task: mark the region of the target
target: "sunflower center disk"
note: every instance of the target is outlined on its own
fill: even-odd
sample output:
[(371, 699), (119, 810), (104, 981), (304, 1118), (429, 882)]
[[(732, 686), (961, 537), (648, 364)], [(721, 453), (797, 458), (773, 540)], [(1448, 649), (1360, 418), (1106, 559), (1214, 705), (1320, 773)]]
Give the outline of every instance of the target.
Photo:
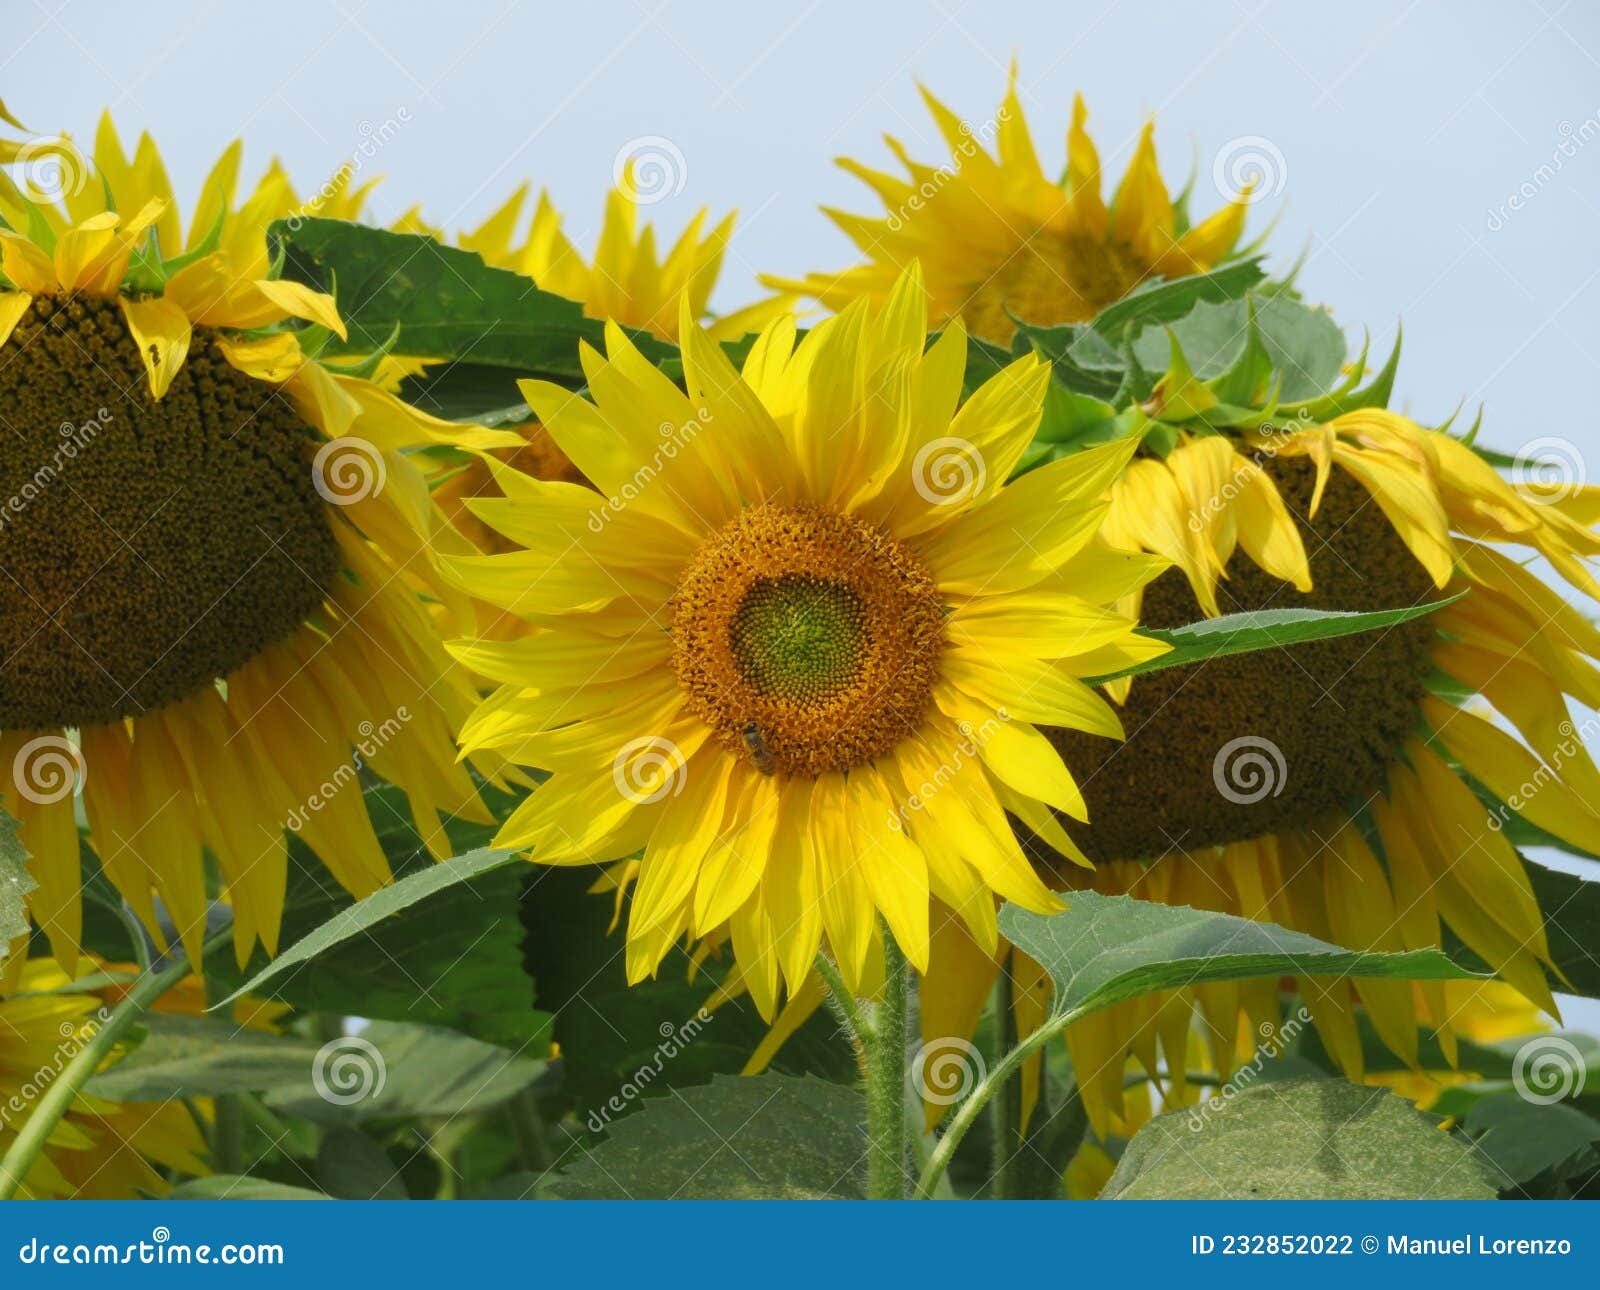
[[(1084, 789), (1091, 824), (1063, 821), (1069, 833), (1095, 861), (1142, 860), (1309, 826), (1328, 814), (1358, 807), (1382, 790), (1397, 748), (1417, 727), (1432, 628), (1425, 617), (1390, 629), (1163, 671), (1136, 680), (1122, 715), (1128, 739), (1124, 745), (1071, 730), (1047, 732)], [(1294, 606), (1349, 611), (1392, 609), (1434, 599), (1435, 587), (1361, 484), (1336, 466), (1314, 523), (1306, 523), (1315, 469), (1301, 458), (1266, 464), (1299, 527), (1315, 588), (1304, 596), (1238, 554), (1217, 591), (1223, 613)], [(1171, 569), (1147, 588), (1141, 620), (1150, 627), (1173, 627), (1199, 620), (1201, 612), (1180, 572)], [(1035, 845), (1039, 859), (1055, 854)]]
[(929, 573), (911, 552), (878, 529), (853, 518), (809, 507), (765, 505), (747, 510), (707, 540), (683, 574), (672, 601), (673, 667), (690, 709), (711, 726), (726, 749), (768, 772), (812, 776), (857, 766), (883, 755), (917, 729), (928, 709), (944, 634), (944, 612)]
[(195, 327), (188, 358), (162, 401), (152, 400), (139, 352), (114, 301), (80, 297), (36, 299), (0, 354), (0, 421), (7, 432), (0, 458), (0, 703), (0, 728), (49, 728), (101, 724), (140, 714), (192, 694), (291, 632), (319, 607), (338, 567), (338, 548), (313, 478), (314, 435), (275, 388), (243, 375), (222, 358), (210, 329)]
[(1064, 234), (1041, 229), (984, 281), (976, 284), (961, 314), (972, 333), (994, 339), (1007, 339), (1014, 333), (1013, 315), (1043, 327), (1086, 321), (1136, 287), (1146, 271), (1129, 249), (1109, 240), (1080, 233)]

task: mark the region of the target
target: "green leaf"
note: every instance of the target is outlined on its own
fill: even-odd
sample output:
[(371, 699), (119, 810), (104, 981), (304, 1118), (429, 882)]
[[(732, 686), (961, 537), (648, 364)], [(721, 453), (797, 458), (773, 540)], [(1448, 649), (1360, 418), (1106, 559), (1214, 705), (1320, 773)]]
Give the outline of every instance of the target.
[[(1231, 403), (1250, 403), (1275, 379), (1279, 401), (1289, 404), (1325, 396), (1335, 387), (1349, 352), (1345, 335), (1329, 313), (1279, 293), (1217, 303), (1199, 302), (1190, 313), (1169, 325), (1197, 375), (1206, 380), (1234, 377), (1237, 383), (1218, 388), (1218, 396)], [(1144, 365), (1158, 370), (1167, 364), (1167, 338), (1157, 329), (1147, 329), (1134, 341), (1134, 351)], [(1267, 365), (1241, 365), (1250, 355), (1252, 338), (1256, 336)], [(1255, 328), (1250, 325), (1253, 311)]]
[[(302, 937), (215, 1006), (221, 1007), (246, 994), (264, 994), (267, 986), (279, 981), (295, 968), (371, 930), (423, 900), (516, 861), (515, 852), (482, 848), (419, 870), (346, 907)], [(390, 960), (374, 963), (380, 972), (404, 975), (405, 964)], [(419, 987), (423, 994), (438, 981), (414, 981), (410, 983), (413, 1000)], [(385, 958), (366, 946), (360, 952), (374, 958)], [(457, 958), (465, 947), (458, 945)], [(305, 984), (315, 988), (315, 979)]]
[(408, 1194), (401, 1180), (401, 1173), (380, 1146), (360, 1130), (345, 1126), (335, 1126), (324, 1134), (316, 1159), (317, 1178), (329, 1196), (338, 1199), (371, 1200), (406, 1200)]
[(357, 1035), (335, 1039), (324, 1045), (313, 1065), (295, 1083), (266, 1090), (264, 1100), (273, 1110), (326, 1124), (395, 1119), (417, 1116), (450, 1118), (500, 1107), (538, 1078), (546, 1068), (543, 1045), (534, 1056), (485, 1043), (454, 1032), (426, 1026), (374, 1021)]
[(401, 395), (415, 406), (432, 415), (446, 420), (467, 421), (493, 428), (530, 422), (535, 419), (531, 409), (522, 399), (517, 383), (521, 374), (514, 369), (488, 364), (457, 362), (430, 367), (419, 376), (410, 377), (401, 385)]
[(1166, 654), (1089, 681), (1094, 684), (1243, 653), (1283, 648), (1388, 628), (1433, 613), (1467, 594), (1463, 592), (1448, 598), (1399, 609), (1364, 612), (1296, 608), (1250, 611), (1207, 619), (1175, 629), (1141, 629), (1141, 634), (1169, 643), (1173, 648)]
[(1555, 989), (1589, 998), (1600, 998), (1600, 910), (1600, 883), (1549, 868), (1524, 858), (1524, 864), (1544, 919), (1552, 960), (1566, 980), (1552, 982)]
[(187, 1181), (176, 1186), (167, 1193), (166, 1199), (177, 1200), (327, 1200), (332, 1198), (320, 1192), (276, 1182), (239, 1175), (223, 1175), (219, 1174)]
[(29, 929), (27, 896), (36, 886), (36, 882), (26, 870), (26, 862), (30, 858), (19, 837), (19, 823), (10, 813), (0, 808), (0, 964), (8, 957), (12, 940), (28, 937)]
[(308, 1040), (244, 1029), (222, 1018), (152, 1013), (145, 1018), (145, 1038), (120, 1062), (96, 1074), (86, 1086), (90, 1094), (119, 1102), (155, 1102), (180, 1098), (260, 1091), (305, 1082), (317, 1055), (318, 1045)]
[(1077, 890), (1069, 895), (1070, 908), (1053, 915), (1034, 914), (1008, 903), (1000, 913), (1000, 931), (1046, 970), (1055, 987), (1050, 1016), (1043, 1029), (1052, 1033), (1102, 1008), (1155, 991), (1206, 982), (1290, 975), (1401, 979), (1459, 979), (1477, 977), (1435, 949), (1394, 953), (1351, 951), (1280, 926), (1225, 914)]
[(1545, 1171), (1562, 1164), (1591, 1144), (1600, 1142), (1600, 1121), (1567, 1104), (1530, 1102), (1517, 1092), (1506, 1092), (1481, 1099), (1467, 1114), (1462, 1128), (1509, 1182), (1503, 1186), (1526, 1183)]
[(864, 1194), (865, 1104), (860, 1092), (819, 1080), (768, 1074), (743, 1078), (718, 1077), (711, 1084), (655, 1098), (611, 1125), (608, 1138), (553, 1181), (552, 1190), (570, 1199), (862, 1198)]
[[(630, 986), (626, 975), (621, 933), (608, 934), (613, 908), (612, 898), (589, 893), (599, 869), (529, 866), (520, 914), (526, 933), (526, 964), (536, 983), (535, 1006), (554, 1016), (552, 1036), (561, 1047), (559, 1101), (583, 1122), (629, 1085), (656, 1092), (706, 1083), (714, 1076), (738, 1074), (770, 1029), (747, 996), (720, 1003), (705, 1023), (698, 1020), (721, 978), (721, 964), (712, 957), (691, 976), (689, 956), (680, 949), (671, 952), (654, 978)], [(860, 1077), (853, 1054), (828, 1009), (819, 1009), (778, 1051), (771, 1069), (792, 1075), (813, 1074), (835, 1082), (854, 1082)]]
[(1485, 1161), (1470, 1145), (1438, 1128), (1437, 1122), (1387, 1090), (1330, 1079), (1276, 1082), (1237, 1091), (1225, 1100), (1155, 1118), (1134, 1134), (1101, 1198), (1106, 1199), (1493, 1199), (1496, 1193)]
[(1261, 257), (1253, 257), (1226, 264), (1207, 273), (1150, 283), (1109, 306), (1096, 316), (1091, 325), (1096, 332), (1114, 340), (1121, 338), (1133, 325), (1144, 326), (1172, 322), (1188, 314), (1201, 303), (1238, 299), (1265, 278)]
[[(380, 348), (398, 327), (397, 353), (511, 369), (519, 377), (541, 376), (582, 382), (579, 341), (603, 346), (603, 323), (585, 317), (579, 303), (538, 289), (525, 275), (488, 266), (478, 254), (444, 245), (427, 236), (398, 233), (333, 219), (300, 217), (272, 224), (268, 236), (287, 253), (284, 275), (324, 291), (335, 290), (349, 340), (333, 339), (323, 356), (344, 353), (364, 355)], [(629, 335), (652, 362), (677, 354), (675, 348), (637, 331)]]

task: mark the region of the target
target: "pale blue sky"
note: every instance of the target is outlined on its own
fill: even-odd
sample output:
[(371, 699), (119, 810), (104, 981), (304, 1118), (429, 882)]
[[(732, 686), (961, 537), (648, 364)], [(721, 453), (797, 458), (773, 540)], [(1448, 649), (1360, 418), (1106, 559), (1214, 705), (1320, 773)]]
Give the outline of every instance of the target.
[[(1553, 433), (1600, 451), (1592, 391), (1600, 382), (1600, 10), (1559, 0), (1481, 0), (1471, 3), (1083, 3), (719, 3), (509, 4), (480, 0), (422, 3), (169, 4), (136, 19), (125, 4), (39, 1), (14, 5), (0, 84), (9, 106), (35, 129), (88, 134), (103, 103), (125, 127), (156, 132), (184, 195), (231, 137), (245, 138), (247, 173), (277, 153), (309, 190), (391, 121), (399, 126), (364, 170), (387, 175), (373, 209), (388, 218), (418, 200), (437, 222), (460, 225), (482, 217), (524, 177), (550, 188), (580, 246), (591, 241), (618, 150), (641, 135), (667, 138), (684, 158), (683, 190), (651, 209), (671, 233), (700, 205), (741, 210), (743, 222), (715, 304), (731, 308), (753, 295), (755, 272), (833, 267), (850, 261), (852, 248), (814, 209), (819, 202), (866, 210), (865, 188), (831, 164), (839, 153), (887, 163), (879, 133), (889, 130), (933, 162), (943, 155), (914, 83), (919, 78), (977, 123), (993, 114), (1012, 53), (1021, 56), (1023, 96), (1046, 167), (1059, 164), (1072, 91), (1083, 90), (1108, 169), (1125, 161), (1145, 114), (1155, 111), (1165, 168), (1178, 181), (1197, 163), (1196, 208), (1211, 208), (1213, 159), (1235, 139), (1260, 135), (1283, 157), (1282, 196), (1254, 207), (1254, 229), (1281, 215), (1272, 244), (1281, 265), (1310, 243), (1303, 287), (1385, 341), (1403, 317), (1408, 340), (1398, 388), (1405, 407), (1424, 418), (1443, 416), (1462, 396), (1488, 404), (1487, 436), (1509, 448)], [(1490, 219), (1522, 190), (1523, 209)]]
[(1164, 166), (1176, 184), (1195, 166), (1197, 211), (1214, 209), (1213, 161), (1240, 138), (1265, 139), (1282, 194), (1253, 208), (1252, 229), (1280, 217), (1271, 245), (1280, 268), (1309, 246), (1301, 286), (1350, 326), (1369, 325), (1384, 348), (1402, 317), (1408, 334), (1397, 402), (1422, 420), (1442, 418), (1462, 398), (1488, 405), (1484, 439), (1508, 449), (1551, 436), (1572, 441), (1600, 472), (1600, 255), (1600, 8), (1566, 0), (1474, 0), (1470, 3), (1147, 3), (914, 3), (664, 4), (353, 3), (169, 4), (137, 14), (125, 3), (18, 2), (7, 15), (10, 52), (0, 58), (0, 89), (11, 110), (36, 129), (88, 136), (106, 104), (129, 136), (146, 127), (157, 136), (185, 199), (227, 141), (242, 135), (251, 176), (276, 153), (306, 191), (381, 135), (387, 139), (362, 172), (388, 176), (371, 208), (383, 220), (419, 201), (433, 221), (456, 227), (482, 218), (523, 178), (549, 187), (580, 247), (591, 246), (618, 151), (643, 136), (664, 138), (682, 159), (682, 189), (650, 210), (671, 234), (701, 205), (742, 211), (741, 224), (715, 305), (729, 309), (753, 297), (757, 271), (799, 272), (849, 263), (852, 248), (814, 209), (819, 202), (868, 211), (867, 191), (831, 163), (840, 153), (887, 165), (884, 130), (934, 164), (945, 156), (915, 90), (918, 78), (976, 123), (991, 117), (1013, 52), (1022, 60), (1021, 92), (1045, 166), (1059, 166), (1073, 90), (1084, 91), (1106, 168), (1120, 172), (1146, 115), (1155, 111)]

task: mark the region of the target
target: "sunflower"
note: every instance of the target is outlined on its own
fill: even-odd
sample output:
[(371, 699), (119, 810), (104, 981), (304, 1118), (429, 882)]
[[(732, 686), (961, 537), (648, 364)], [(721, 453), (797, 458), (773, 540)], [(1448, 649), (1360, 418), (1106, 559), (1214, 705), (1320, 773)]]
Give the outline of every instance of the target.
[[(55, 1129), (17, 1192), (23, 1198), (123, 1199), (168, 1190), (161, 1168), (191, 1175), (208, 1173), (205, 1141), (198, 1124), (182, 1102), (120, 1104), (81, 1094)], [(104, 992), (63, 990), (74, 979), (50, 958), (7, 963), (6, 982), (0, 989), (0, 1153), (7, 1148), (38, 1097), (107, 1018), (110, 1001)], [(94, 972), (116, 971), (116, 965), (94, 963)]]
[[(487, 265), (520, 273), (541, 289), (581, 303), (588, 318), (614, 322), (676, 343), (684, 310), (695, 320), (706, 319), (709, 299), (721, 271), (737, 215), (729, 213), (708, 230), (709, 209), (698, 210), (663, 257), (658, 250), (655, 228), (639, 220), (642, 192), (630, 163), (606, 198), (602, 227), (592, 259), (587, 261), (562, 230), (562, 218), (546, 192), (541, 189), (526, 235), (516, 240), (530, 189), (524, 183), (475, 230), (458, 235), (456, 245), (480, 255)], [(708, 330), (716, 339), (736, 339), (789, 311), (792, 301), (780, 296), (707, 322)], [(444, 234), (425, 220), (419, 208), (411, 208), (395, 225), (397, 231), (416, 232), (444, 240)]]
[[(1555, 1015), (1543, 916), (1506, 828), (1512, 812), (1581, 850), (1600, 849), (1600, 777), (1567, 703), (1600, 704), (1600, 630), (1505, 548), (1541, 557), (1585, 597), (1600, 598), (1586, 561), (1600, 551), (1600, 489), (1537, 482), (1512, 486), (1464, 441), (1378, 409), (1284, 432), (1183, 434), (1167, 456), (1141, 455), (1115, 480), (1101, 537), (1116, 549), (1163, 554), (1174, 566), (1122, 603), (1150, 626), (1173, 626), (1206, 614), (1289, 607), (1368, 611), (1460, 596), (1433, 614), (1379, 633), (1168, 670), (1122, 686), (1126, 742), (1083, 731), (1046, 732), (1079, 777), (1090, 821), (1061, 818), (1063, 831), (1094, 868), (1062, 863), (1038, 837), (1027, 848), (1061, 889), (1087, 888), (1272, 921), (1351, 948), (1391, 951), (1439, 947), (1445, 926), (1537, 1010)], [(1182, 1072), (1191, 1026), (1202, 1032), (1223, 1078), (1235, 1067), (1238, 1028), (1277, 1024), (1279, 981), (1200, 985), (1115, 1006), (1067, 1031), (1080, 1089), (1097, 1132), (1122, 1111), (1125, 1061), (1133, 1055), (1155, 1079)], [(1446, 984), (1302, 978), (1294, 982), (1334, 1059), (1355, 1080), (1365, 1073), (1357, 1007), (1394, 1054), (1415, 1066), (1420, 1025), (1433, 1029), (1452, 1063), (1458, 1033), (1472, 1034), (1470, 997)], [(949, 922), (924, 986), (924, 1026), (930, 1037), (971, 1033), (999, 960)], [(1038, 968), (1016, 960), (1019, 1023), (1036, 1023), (1048, 991)]]
[[(72, 790), (80, 786), (90, 841), (106, 874), (158, 937), (158, 899), (196, 962), (207, 921), (209, 852), (232, 908), (235, 949), (242, 963), (257, 942), (275, 953), (285, 886), (289, 824), (354, 896), (369, 894), (390, 876), (356, 781), (367, 767), (407, 792), (421, 836), (446, 855), (439, 812), (487, 819), (451, 739), (473, 696), (469, 680), (451, 666), (415, 585), (432, 577), (426, 547), (444, 526), (405, 450), (430, 444), (493, 448), (512, 437), (430, 419), (364, 378), (313, 358), (316, 337), (344, 331), (332, 298), (273, 275), (266, 226), (299, 203), (276, 169), (236, 208), (237, 145), (211, 171), (186, 234), (156, 145), (143, 136), (130, 162), (108, 116), (87, 160), (67, 140), (35, 145), (56, 150), (49, 191), (0, 177), (0, 406), (10, 434), (0, 466), (0, 564), (0, 752), (36, 882), (31, 911), (66, 971), (74, 971), (81, 927), (79, 839)], [(437, 593), (466, 611), (464, 597), (441, 585)]]
[(1163, 651), (1105, 605), (1155, 577), (1166, 561), (1095, 544), (1105, 490), (1133, 449), (1118, 442), (1005, 483), (1039, 418), (1049, 370), (1033, 355), (1015, 361), (958, 407), (967, 341), (958, 323), (926, 349), (926, 287), (913, 266), (880, 308), (861, 300), (799, 341), (787, 317), (764, 329), (740, 370), (683, 311), (684, 392), (648, 363), (617, 326), (607, 327), (607, 356), (583, 353), (591, 401), (548, 383), (525, 381), (521, 389), (560, 447), (600, 492), (496, 469), (506, 497), (473, 501), (473, 512), (527, 550), (441, 561), (465, 589), (547, 630), (519, 640), (465, 642), (452, 648), (467, 666), (502, 683), (467, 724), (462, 743), (552, 773), (504, 824), (496, 841), (546, 864), (592, 864), (641, 854), (628, 917), (627, 975), (643, 980), (682, 937), (730, 940), (742, 983), (769, 1018), (783, 989), (800, 990), (825, 939), (848, 986), (871, 990), (881, 964), (880, 915), (913, 965), (929, 964), (931, 897), (955, 912), (976, 944), (996, 946), (996, 896), (1042, 912), (1059, 907), (1006, 825), (1006, 812), (1050, 826), (1050, 807), (1081, 816), (1079, 790), (1039, 725), (1121, 734), (1115, 712), (1081, 680)]
[[(530, 189), (525, 183), (477, 228), (456, 238), (459, 247), (478, 253), (489, 265), (521, 273), (543, 289), (579, 302), (590, 318), (612, 321), (676, 343), (683, 310), (697, 320), (706, 319), (710, 334), (719, 339), (735, 339), (792, 310), (793, 298), (779, 296), (716, 319), (707, 319), (707, 307), (733, 231), (735, 215), (731, 212), (706, 232), (710, 212), (702, 207), (662, 258), (653, 226), (639, 223), (640, 194), (631, 164), (607, 197), (602, 230), (591, 262), (587, 263), (562, 230), (562, 219), (546, 192), (540, 191), (527, 235), (516, 241)], [(473, 455), (450, 466), (437, 481), (433, 495), (452, 522), (480, 551), (505, 552), (514, 547), (470, 512), (469, 498), (502, 496), (487, 459)], [(494, 454), (500, 462), (539, 479), (582, 483), (586, 480), (537, 420), (511, 427), (523, 442)], [(398, 230), (422, 233), (442, 240), (444, 235), (413, 208), (395, 225)], [(487, 611), (479, 618), (482, 629), (515, 634), (516, 619)], [(394, 359), (389, 370), (398, 377), (426, 370), (426, 361)]]
[(1185, 201), (1172, 199), (1157, 164), (1152, 122), (1147, 122), (1109, 208), (1103, 198), (1099, 155), (1085, 128), (1088, 113), (1081, 96), (1075, 97), (1064, 175), (1057, 181), (1046, 176), (1034, 148), (1016, 89), (1016, 66), (996, 117), (975, 128), (924, 89), (921, 94), (951, 152), (951, 161), (937, 168), (913, 161), (899, 140), (885, 140), (909, 175), (903, 179), (844, 158), (838, 164), (870, 186), (888, 212), (881, 219), (825, 209), (868, 262), (834, 273), (813, 273), (801, 279), (764, 276), (765, 285), (814, 297), (835, 310), (859, 295), (882, 300), (904, 266), (916, 260), (925, 268), (933, 324), (940, 328), (959, 316), (974, 335), (1004, 344), (1011, 339), (1016, 317), (1038, 326), (1084, 322), (1146, 281), (1204, 271), (1229, 256), (1242, 231), (1248, 192), (1192, 228), (1188, 226)]

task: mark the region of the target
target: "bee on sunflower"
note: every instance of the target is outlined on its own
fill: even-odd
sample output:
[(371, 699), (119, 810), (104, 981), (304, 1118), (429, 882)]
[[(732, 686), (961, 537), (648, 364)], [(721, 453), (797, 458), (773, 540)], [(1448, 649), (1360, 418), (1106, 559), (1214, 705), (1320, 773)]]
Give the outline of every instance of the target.
[(1059, 907), (1006, 823), (1007, 813), (1048, 826), (1050, 808), (1082, 814), (1079, 788), (1040, 726), (1121, 734), (1113, 709), (1083, 681), (1166, 650), (1106, 606), (1157, 576), (1167, 561), (1098, 544), (1108, 485), (1124, 469), (1133, 444), (1117, 442), (1006, 483), (1039, 418), (1049, 369), (1031, 354), (1013, 363), (960, 403), (967, 342), (959, 322), (928, 347), (926, 284), (913, 266), (881, 306), (862, 299), (797, 341), (791, 319), (768, 324), (739, 370), (683, 309), (684, 390), (647, 362), (617, 326), (607, 327), (607, 353), (583, 352), (590, 399), (543, 382), (522, 383), (529, 405), (597, 491), (495, 469), (505, 497), (471, 501), (473, 512), (526, 550), (440, 559), (464, 589), (544, 629), (517, 641), (474, 640), (451, 647), (465, 665), (500, 682), (463, 731), (462, 743), (552, 773), (500, 830), (496, 845), (526, 849), (534, 862), (570, 865), (622, 860), (639, 852), (627, 930), (627, 975), (638, 982), (684, 937), (731, 941), (738, 979), (770, 1018), (784, 989), (804, 989), (825, 940), (848, 989), (872, 991), (883, 970), (883, 925), (916, 968), (929, 966), (932, 900), (955, 913), (978, 945), (997, 945), (996, 897), (1042, 912)]
[(289, 822), (347, 890), (362, 897), (390, 876), (359, 789), (340, 791), (363, 765), (404, 790), (429, 846), (448, 855), (439, 814), (487, 818), (452, 739), (472, 700), (471, 681), (451, 666), (417, 588), (426, 583), (466, 612), (465, 600), (435, 578), (425, 551), (444, 521), (406, 451), (433, 444), (489, 449), (514, 438), (425, 416), (356, 371), (318, 360), (318, 338), (344, 329), (332, 298), (276, 275), (266, 227), (301, 204), (276, 166), (236, 205), (239, 147), (229, 148), (208, 176), (186, 232), (157, 146), (144, 135), (130, 160), (107, 115), (86, 158), (67, 140), (10, 142), (12, 159), (27, 159), (20, 184), (0, 175), (0, 401), (12, 433), (0, 458), (0, 565), (0, 757), (17, 791), (6, 794), (32, 858), (31, 912), (66, 971), (74, 971), (81, 932), (81, 874), (74, 788), (80, 788), (90, 843), (111, 881), (159, 938), (158, 899), (197, 962), (209, 904), (206, 853), (219, 869), (241, 963), (258, 943), (275, 953), (286, 879)]
[(1197, 224), (1189, 225), (1186, 194), (1174, 201), (1161, 174), (1155, 151), (1153, 122), (1147, 122), (1109, 205), (1104, 200), (1099, 152), (1086, 130), (1087, 110), (1081, 95), (1075, 98), (1062, 178), (1052, 180), (1041, 167), (1016, 88), (1016, 65), (996, 116), (978, 127), (966, 122), (924, 88), (921, 94), (952, 156), (938, 168), (914, 161), (898, 139), (884, 137), (908, 175), (904, 179), (845, 158), (837, 164), (869, 185), (888, 212), (881, 218), (824, 210), (866, 258), (866, 262), (837, 272), (815, 272), (798, 279), (767, 275), (761, 281), (775, 289), (815, 298), (834, 311), (860, 295), (881, 301), (906, 265), (916, 260), (925, 269), (932, 325), (940, 329), (959, 317), (972, 335), (1000, 343), (1010, 342), (1017, 318), (1039, 326), (1085, 322), (1144, 283), (1205, 271), (1230, 257), (1242, 233), (1249, 191)]

